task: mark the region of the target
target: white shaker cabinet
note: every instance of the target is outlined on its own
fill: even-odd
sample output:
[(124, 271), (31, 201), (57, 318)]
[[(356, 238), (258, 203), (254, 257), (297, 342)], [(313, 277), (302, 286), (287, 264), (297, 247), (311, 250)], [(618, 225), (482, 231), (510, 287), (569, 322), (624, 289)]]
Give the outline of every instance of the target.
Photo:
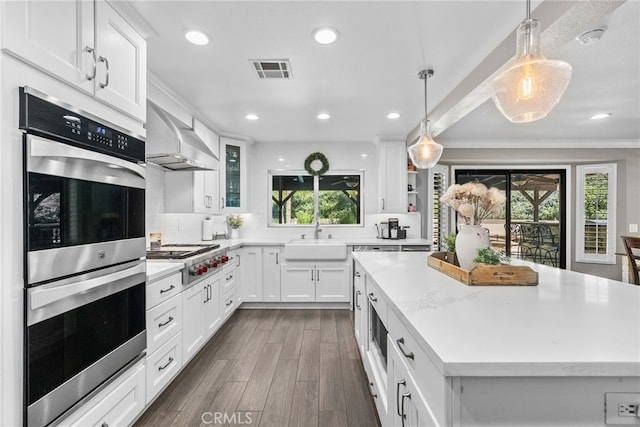
[(240, 249), (238, 253), (240, 274), (242, 279), (241, 282), (241, 291), (244, 302), (261, 302), (263, 297), (262, 288), (263, 275), (262, 277), (262, 247), (249, 246)]
[(281, 254), (281, 248), (272, 246), (263, 248), (263, 301), (268, 302), (277, 302), (281, 301), (281, 268), (280, 264)]
[(281, 271), (281, 300), (289, 302), (301, 302), (305, 301), (318, 302), (349, 302), (349, 268), (347, 264), (341, 263), (333, 263), (311, 264), (291, 262), (282, 264)]
[(364, 356), (368, 348), (368, 305), (366, 291), (366, 275), (359, 264), (355, 262), (354, 271), (354, 334), (360, 350), (361, 356)]
[(204, 342), (204, 330), (203, 326), (204, 318), (204, 301), (206, 293), (202, 282), (189, 288), (182, 292), (183, 316), (183, 334), (182, 338), (183, 362), (186, 363), (196, 354)]
[(91, 94), (94, 92), (93, 53), (95, 47), (94, 32), (94, 2), (81, 0), (55, 2), (15, 1), (4, 2), (4, 19), (2, 23), (4, 44), (3, 48), (34, 66), (48, 72), (74, 86)]
[(168, 213), (194, 213), (215, 214), (219, 213), (218, 196), (218, 171), (173, 171), (165, 173), (165, 198), (165, 211)]
[(407, 158), (406, 143), (403, 141), (395, 141), (391, 142), (381, 142), (378, 144), (379, 178), (379, 198), (378, 205), (380, 213), (402, 213), (407, 212), (408, 203), (407, 198)]
[(5, 16), (2, 23), (3, 33), (3, 48), (24, 61), (89, 94), (124, 113), (144, 122), (146, 118), (146, 41), (105, 0), (87, 1), (60, 1), (56, 2), (19, 0), (4, 3)]

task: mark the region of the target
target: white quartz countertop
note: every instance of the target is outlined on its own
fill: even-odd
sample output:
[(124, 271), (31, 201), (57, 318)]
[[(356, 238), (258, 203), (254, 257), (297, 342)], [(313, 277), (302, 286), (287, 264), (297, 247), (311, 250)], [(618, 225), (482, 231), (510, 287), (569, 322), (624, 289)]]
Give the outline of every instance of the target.
[(353, 254), (370, 278), (377, 283), (390, 302), (390, 309), (394, 310), (444, 376), (640, 376), (640, 287), (607, 279), (535, 264), (527, 264), (539, 273), (539, 286), (467, 286), (427, 266), (427, 253), (388, 252), (384, 253), (360, 252)]
[(184, 268), (184, 263), (176, 262), (151, 262), (147, 261), (146, 266), (147, 282), (152, 282), (167, 276)]

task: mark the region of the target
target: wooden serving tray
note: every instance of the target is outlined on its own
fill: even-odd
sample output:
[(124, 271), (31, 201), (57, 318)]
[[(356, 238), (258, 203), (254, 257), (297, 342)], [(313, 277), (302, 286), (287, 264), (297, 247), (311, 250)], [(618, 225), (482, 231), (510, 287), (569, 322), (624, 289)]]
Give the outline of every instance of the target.
[(469, 286), (534, 286), (538, 285), (538, 273), (527, 266), (517, 266), (505, 264), (497, 265), (478, 265), (470, 271), (450, 263), (446, 260), (447, 252), (434, 252), (428, 258), (428, 265), (433, 268)]

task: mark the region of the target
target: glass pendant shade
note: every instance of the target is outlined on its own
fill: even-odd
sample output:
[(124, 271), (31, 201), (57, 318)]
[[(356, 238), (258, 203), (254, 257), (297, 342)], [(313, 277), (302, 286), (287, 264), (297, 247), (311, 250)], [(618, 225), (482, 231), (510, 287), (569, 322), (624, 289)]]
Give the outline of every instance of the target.
[(429, 169), (436, 165), (442, 154), (443, 150), (443, 146), (437, 143), (431, 138), (430, 123), (426, 120), (421, 123), (420, 140), (408, 148), (408, 154), (413, 164), (419, 169)]
[(566, 62), (558, 60), (548, 60), (540, 53), (540, 26), (538, 21), (534, 19), (527, 19), (520, 24), (517, 31), (517, 52), (515, 65), (497, 76), (491, 84), (492, 98), (496, 106), (506, 118), (515, 123), (522, 123), (535, 121), (544, 118), (554, 108), (566, 90), (572, 73), (572, 66)]

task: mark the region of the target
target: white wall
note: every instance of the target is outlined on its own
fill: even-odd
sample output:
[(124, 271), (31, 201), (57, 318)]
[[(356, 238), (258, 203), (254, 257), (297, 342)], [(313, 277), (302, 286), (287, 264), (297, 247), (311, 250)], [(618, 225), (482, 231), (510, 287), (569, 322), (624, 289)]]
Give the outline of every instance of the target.
[[(400, 224), (411, 227), (407, 230), (407, 238), (420, 238), (420, 214), (409, 214), (405, 212), (378, 214), (378, 161), (375, 143), (326, 143), (308, 144), (287, 142), (289, 143), (255, 143), (248, 146), (248, 210), (243, 215), (244, 223), (240, 230), (240, 238), (277, 238), (286, 239), (297, 238), (304, 233), (308, 236), (312, 233), (312, 226), (300, 227), (293, 226), (267, 227), (270, 217), (270, 197), (268, 193), (268, 170), (304, 170), (304, 159), (313, 152), (319, 151), (325, 154), (330, 162), (330, 170), (364, 170), (363, 190), (364, 226), (323, 226), (322, 238), (331, 234), (333, 238), (374, 238), (376, 234), (375, 224), (390, 217), (398, 217)], [(181, 243), (197, 241), (201, 239), (201, 222), (207, 216), (202, 214), (181, 214), (165, 213), (163, 198), (171, 195), (157, 196), (164, 191), (164, 180), (171, 179), (172, 171), (165, 172), (155, 167), (149, 167), (147, 179), (147, 239), (150, 232), (162, 232), (164, 243)], [(225, 229), (225, 215), (211, 217), (221, 232)]]

